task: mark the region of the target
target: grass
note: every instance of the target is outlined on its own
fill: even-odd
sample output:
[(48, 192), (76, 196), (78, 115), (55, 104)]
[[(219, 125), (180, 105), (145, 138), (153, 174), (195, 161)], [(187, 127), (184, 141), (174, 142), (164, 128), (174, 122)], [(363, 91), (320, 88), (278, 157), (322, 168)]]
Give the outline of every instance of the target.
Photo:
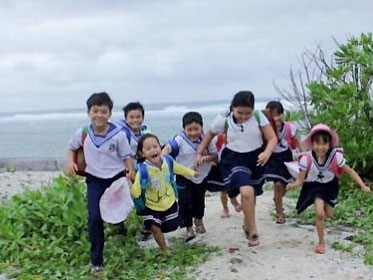
[[(0, 218), (2, 222), (0, 229), (0, 271), (7, 272), (11, 277), (24, 280), (33, 279), (96, 279), (89, 274), (89, 245), (87, 227), (86, 193), (84, 184), (76, 178), (68, 178), (61, 176), (54, 180), (53, 184), (37, 191), (26, 190), (23, 194), (12, 197), (10, 201), (0, 206)], [(153, 248), (145, 249), (139, 247), (135, 237), (142, 223), (133, 212), (126, 222), (128, 232), (126, 236), (116, 234), (116, 227), (107, 224), (105, 231), (106, 240), (104, 253), (105, 270), (100, 279), (161, 279), (187, 279), (188, 271), (205, 261), (210, 253), (218, 251), (218, 247), (210, 247), (203, 245), (195, 245), (185, 244), (184, 239), (173, 238), (170, 242), (172, 256), (162, 261), (158, 261), (154, 258), (158, 250)]]

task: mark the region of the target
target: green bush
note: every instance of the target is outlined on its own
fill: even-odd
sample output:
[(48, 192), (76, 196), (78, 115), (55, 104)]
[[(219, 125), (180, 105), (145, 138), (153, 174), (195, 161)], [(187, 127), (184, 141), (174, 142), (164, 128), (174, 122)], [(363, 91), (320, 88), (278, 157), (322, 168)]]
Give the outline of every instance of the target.
[[(21, 279), (90, 279), (89, 252), (90, 245), (88, 240), (87, 223), (86, 191), (85, 184), (76, 178), (68, 178), (61, 176), (54, 180), (52, 185), (36, 191), (27, 190), (21, 195), (13, 196), (10, 201), (0, 206), (0, 218), (2, 222), (0, 229), (0, 269), (10, 273), (13, 278)], [(105, 270), (102, 279), (149, 279), (157, 275), (162, 279), (185, 279), (187, 269), (198, 264), (207, 258), (207, 254), (218, 249), (201, 245), (188, 245), (178, 239), (172, 240), (171, 248), (172, 256), (164, 262), (156, 261), (154, 257), (157, 249), (140, 249), (135, 238), (141, 224), (137, 216), (132, 212), (126, 222), (128, 229), (127, 236), (116, 234), (117, 227), (106, 225), (105, 232), (106, 239), (104, 252), (105, 264)]]

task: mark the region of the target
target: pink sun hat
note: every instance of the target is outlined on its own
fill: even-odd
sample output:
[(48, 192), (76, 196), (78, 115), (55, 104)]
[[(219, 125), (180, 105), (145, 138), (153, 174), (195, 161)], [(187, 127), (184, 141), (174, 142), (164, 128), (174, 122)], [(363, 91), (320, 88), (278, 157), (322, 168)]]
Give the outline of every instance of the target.
[(339, 143), (339, 138), (338, 134), (334, 131), (328, 126), (324, 124), (316, 124), (311, 130), (303, 142), (304, 145), (309, 148), (312, 148), (312, 136), (317, 132), (323, 131), (328, 132), (331, 136), (331, 146), (334, 147), (338, 145)]
[(112, 183), (110, 187), (106, 189), (99, 202), (101, 216), (104, 221), (110, 223), (115, 224), (123, 221), (126, 219), (134, 205), (133, 201), (130, 194), (129, 185), (127, 178), (122, 177)]

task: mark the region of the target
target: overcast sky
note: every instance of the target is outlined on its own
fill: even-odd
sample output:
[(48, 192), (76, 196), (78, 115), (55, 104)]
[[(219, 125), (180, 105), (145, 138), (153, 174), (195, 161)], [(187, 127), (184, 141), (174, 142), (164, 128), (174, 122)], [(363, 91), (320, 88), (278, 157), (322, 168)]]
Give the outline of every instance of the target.
[(116, 105), (121, 106), (136, 99), (146, 104), (172, 101), (229, 99), (238, 90), (251, 89), (257, 97), (278, 97), (273, 85), (273, 80), (280, 81), (289, 71), (290, 66), (297, 67), (297, 57), (307, 48), (314, 49), (319, 43), (328, 55), (336, 49), (333, 36), (340, 42), (345, 42), (348, 36), (373, 31), (372, 0), (356, 0), (352, 1), (330, 0), (301, 1), (297, 0), (262, 0), (258, 1), (210, 0), (158, 1), (154, 0), (118, 1), (107, 0), (87, 1), (65, 0), (61, 1), (1, 0), (0, 5), (0, 97), (1, 103), (0, 112), (84, 107), (86, 100), (92, 92), (107, 91), (112, 97)]

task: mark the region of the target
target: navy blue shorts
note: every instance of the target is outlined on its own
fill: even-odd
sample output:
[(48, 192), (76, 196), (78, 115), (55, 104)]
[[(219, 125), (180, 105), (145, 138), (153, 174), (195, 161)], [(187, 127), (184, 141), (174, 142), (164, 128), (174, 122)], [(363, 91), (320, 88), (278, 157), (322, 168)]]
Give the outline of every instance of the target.
[(221, 172), (224, 182), (227, 193), (230, 198), (236, 197), (240, 192), (240, 187), (245, 186), (250, 186), (254, 188), (255, 197), (263, 193), (262, 187), (264, 182), (263, 171), (263, 167), (257, 165), (257, 161), (258, 155), (262, 152), (262, 148), (250, 152), (244, 153), (240, 153), (233, 151), (226, 147), (222, 152), (220, 164)]
[(146, 207), (145, 208), (143, 216), (144, 225), (145, 229), (149, 230), (151, 227), (151, 225), (155, 225), (161, 228), (161, 231), (164, 233), (170, 232), (175, 230), (179, 227), (180, 223), (179, 214), (179, 208), (177, 202), (175, 202), (170, 208), (165, 211), (156, 211)]

